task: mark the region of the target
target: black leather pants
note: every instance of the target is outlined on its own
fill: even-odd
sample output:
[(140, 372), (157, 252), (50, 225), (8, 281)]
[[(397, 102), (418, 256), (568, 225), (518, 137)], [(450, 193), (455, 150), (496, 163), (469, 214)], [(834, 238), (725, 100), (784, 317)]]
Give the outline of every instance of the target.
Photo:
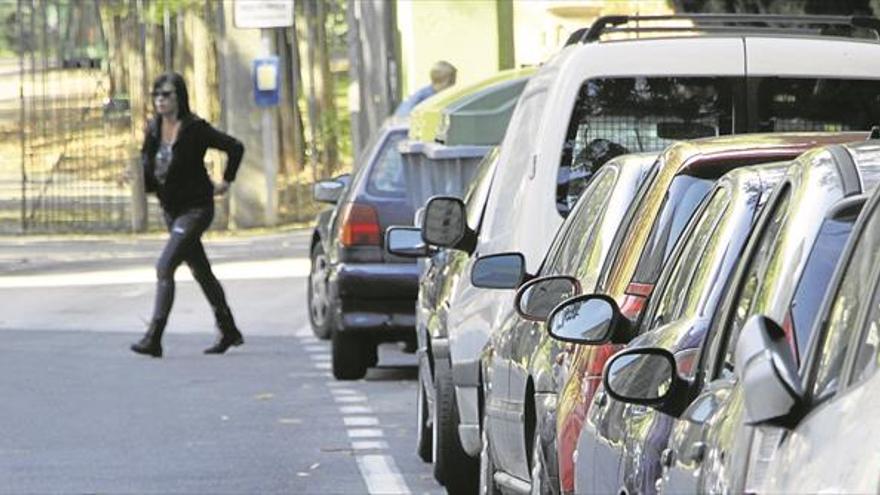
[(173, 304), (175, 289), (174, 273), (180, 264), (185, 261), (212, 307), (218, 322), (231, 318), (231, 312), (228, 306), (223, 289), (213, 272), (200, 239), (202, 234), (210, 225), (214, 215), (213, 205), (204, 207), (190, 208), (174, 214), (165, 211), (165, 219), (170, 235), (156, 265), (158, 283), (153, 314), (153, 323), (164, 327)]

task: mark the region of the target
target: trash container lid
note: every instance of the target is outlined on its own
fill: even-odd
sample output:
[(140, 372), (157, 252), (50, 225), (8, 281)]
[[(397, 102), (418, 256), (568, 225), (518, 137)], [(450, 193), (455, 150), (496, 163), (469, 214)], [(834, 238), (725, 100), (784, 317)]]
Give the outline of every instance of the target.
[[(487, 78), (473, 84), (464, 86), (454, 86), (438, 93), (422, 102), (414, 108), (410, 115), (410, 121), (409, 140), (416, 141), (433, 142), (436, 138), (438, 127), (443, 117), (443, 110), (461, 100), (465, 103), (477, 104), (471, 98), (496, 84), (526, 78), (537, 72), (536, 68), (531, 67), (519, 69), (512, 69), (499, 72)], [(491, 102), (491, 97), (487, 101), (483, 95), (476, 100)], [(510, 88), (502, 84), (503, 89), (509, 92)]]
[(494, 146), (502, 141), (518, 99), (528, 81), (527, 76), (498, 83), (471, 94), (454, 102), (442, 111), (442, 117), (436, 133), (435, 141), (451, 145), (471, 145)]

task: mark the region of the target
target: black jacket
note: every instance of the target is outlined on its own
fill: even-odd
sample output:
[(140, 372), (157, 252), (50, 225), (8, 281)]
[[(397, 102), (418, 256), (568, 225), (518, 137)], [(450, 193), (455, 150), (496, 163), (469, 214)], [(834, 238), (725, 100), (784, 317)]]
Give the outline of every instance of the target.
[(195, 115), (191, 114), (181, 120), (176, 141), (172, 148), (172, 158), (164, 186), (155, 179), (155, 156), (161, 140), (161, 117), (154, 118), (148, 126), (141, 152), (141, 161), (147, 193), (155, 191), (164, 210), (174, 213), (192, 207), (213, 205), (213, 186), (204, 164), (204, 158), (207, 148), (214, 148), (224, 151), (228, 158), (223, 178), (230, 183), (234, 180), (244, 152), (244, 147), (240, 141), (212, 127), (209, 123)]

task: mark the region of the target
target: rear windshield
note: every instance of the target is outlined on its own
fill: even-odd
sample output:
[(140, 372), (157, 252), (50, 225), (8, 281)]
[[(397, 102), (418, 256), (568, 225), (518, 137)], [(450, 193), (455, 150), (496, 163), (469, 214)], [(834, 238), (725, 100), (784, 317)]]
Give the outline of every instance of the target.
[(581, 88), (573, 112), (564, 146), (558, 177), (557, 203), (560, 212), (567, 212), (574, 204), (591, 176), (603, 164), (613, 157), (626, 153), (659, 151), (679, 140), (730, 134), (734, 131), (734, 89), (739, 78), (731, 77), (628, 77), (624, 78), (601, 78), (588, 80)]
[(753, 93), (757, 108), (757, 130), (762, 132), (867, 130), (880, 121), (880, 80), (860, 80), (808, 78), (754, 77), (749, 79), (749, 91)]
[(403, 132), (395, 132), (390, 134), (383, 144), (376, 157), (367, 182), (367, 190), (371, 195), (398, 197), (405, 196), (406, 188), (401, 155), (398, 149), (398, 145), (407, 135)]
[(680, 175), (674, 178), (667, 192), (660, 210), (653, 225), (638, 264), (633, 278), (634, 282), (649, 284), (654, 284), (658, 279), (663, 266), (670, 255), (680, 235), (699, 205), (707, 195), (714, 183), (714, 179), (697, 177), (686, 175)]

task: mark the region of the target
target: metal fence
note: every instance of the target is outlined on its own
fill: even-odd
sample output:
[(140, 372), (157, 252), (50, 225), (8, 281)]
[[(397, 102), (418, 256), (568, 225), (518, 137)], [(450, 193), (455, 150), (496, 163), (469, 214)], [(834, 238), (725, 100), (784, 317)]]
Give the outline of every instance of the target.
[(110, 82), (105, 57), (98, 51), (104, 40), (100, 21), (92, 22), (82, 16), (98, 16), (97, 1), (88, 9), (89, 2), (77, 2), (74, 9), (66, 2), (47, 0), (19, 0), (15, 14), (18, 57), (0, 62), (0, 184), (0, 233), (37, 233), (123, 231), (131, 229), (131, 190), (120, 180), (136, 149), (131, 130), (131, 112), (127, 99), (111, 99)]

